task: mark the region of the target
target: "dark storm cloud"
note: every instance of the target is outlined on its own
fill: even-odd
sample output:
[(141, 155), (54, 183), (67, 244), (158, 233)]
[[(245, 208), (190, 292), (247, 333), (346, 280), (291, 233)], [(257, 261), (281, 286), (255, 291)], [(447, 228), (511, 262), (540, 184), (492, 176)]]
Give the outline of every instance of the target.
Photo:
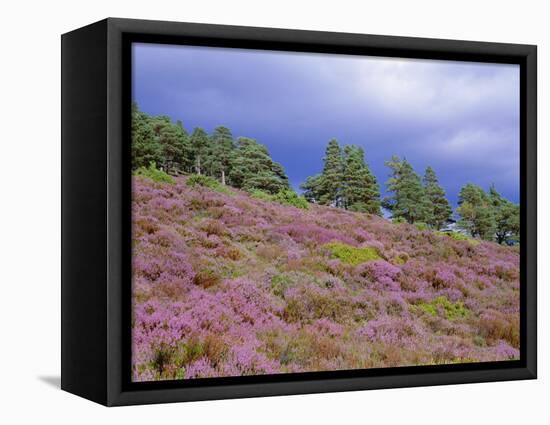
[(145, 112), (180, 119), (188, 129), (199, 125), (210, 131), (218, 125), (226, 125), (238, 136), (253, 137), (267, 146), (275, 159), (283, 164), (295, 188), (309, 175), (319, 172), (326, 142), (333, 137), (345, 144), (357, 144), (364, 147), (368, 162), (381, 183), (387, 180), (385, 162), (393, 155), (405, 156), (421, 174), (428, 164), (435, 169), (451, 200), (455, 203), (460, 187), (469, 181), (487, 188), (493, 182), (506, 197), (519, 201), (519, 68), (515, 66), (401, 59), (391, 59), (195, 47), (138, 44), (134, 46), (134, 99)]

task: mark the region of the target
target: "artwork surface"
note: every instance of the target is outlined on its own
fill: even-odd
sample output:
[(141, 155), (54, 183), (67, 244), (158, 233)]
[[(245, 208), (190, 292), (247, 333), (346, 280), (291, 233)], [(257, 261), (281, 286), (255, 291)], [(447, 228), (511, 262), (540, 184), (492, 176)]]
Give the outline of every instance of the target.
[(519, 359), (520, 342), (519, 283), (520, 224), (519, 215), (519, 65), (510, 65), (134, 43), (132, 47), (132, 379), (136, 382), (502, 361)]

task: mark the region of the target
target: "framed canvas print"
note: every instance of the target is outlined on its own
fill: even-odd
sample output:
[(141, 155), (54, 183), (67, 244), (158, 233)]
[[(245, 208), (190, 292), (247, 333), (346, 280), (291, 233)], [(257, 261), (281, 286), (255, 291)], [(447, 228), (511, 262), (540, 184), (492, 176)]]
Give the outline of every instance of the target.
[(536, 46), (117, 19), (110, 18), (62, 36), (62, 389), (107, 405), (119, 405), (536, 378)]

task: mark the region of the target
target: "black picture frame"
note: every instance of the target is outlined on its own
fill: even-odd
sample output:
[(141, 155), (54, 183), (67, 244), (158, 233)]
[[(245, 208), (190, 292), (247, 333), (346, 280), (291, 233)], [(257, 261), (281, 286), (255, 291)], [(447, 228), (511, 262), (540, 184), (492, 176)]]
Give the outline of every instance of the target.
[[(528, 379), (537, 377), (537, 239), (536, 153), (537, 149), (537, 46), (524, 45), (308, 31), (110, 18), (62, 35), (62, 373), (61, 388), (107, 406), (280, 395)], [(132, 383), (130, 379), (130, 292), (131, 288), (130, 187), (130, 44), (137, 41), (146, 42), (307, 52), (315, 52), (520, 64), (520, 215), (521, 219), (520, 296), (520, 360), (499, 362), (394, 368), (158, 382)]]

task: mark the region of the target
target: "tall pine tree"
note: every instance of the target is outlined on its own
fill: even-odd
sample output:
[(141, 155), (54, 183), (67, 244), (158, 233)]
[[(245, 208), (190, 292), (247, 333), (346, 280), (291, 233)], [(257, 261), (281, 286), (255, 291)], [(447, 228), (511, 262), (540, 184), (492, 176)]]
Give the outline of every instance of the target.
[(494, 209), (490, 197), (486, 194), (482, 188), (473, 184), (469, 183), (460, 189), (457, 212), (460, 216), (458, 223), (459, 227), (467, 231), (473, 237), (479, 237), (486, 240), (493, 240), (495, 235), (496, 227)]
[(179, 141), (179, 155), (175, 159), (175, 167), (179, 173), (187, 173), (192, 171), (193, 167), (193, 151), (188, 132), (185, 129), (181, 120), (177, 120), (175, 124), (175, 131)]
[(398, 156), (394, 156), (386, 164), (391, 170), (390, 179), (386, 182), (388, 191), (392, 193), (392, 196), (386, 197), (383, 201), (383, 207), (391, 211), (393, 219), (403, 219), (410, 223), (424, 222), (430, 218), (430, 207), (420, 178), (411, 165), (406, 159), (401, 160)]
[(222, 184), (226, 185), (226, 177), (230, 170), (231, 165), (232, 153), (234, 147), (234, 143), (232, 133), (227, 127), (220, 126), (215, 129), (211, 139), (211, 150), (209, 158), (209, 163), (211, 171), (215, 176), (220, 178)]
[(336, 139), (331, 139), (327, 146), (324, 159), (324, 166), (320, 183), (319, 199), (319, 203), (325, 205), (332, 205), (338, 207), (342, 206), (343, 165), (342, 151)]
[(207, 154), (209, 150), (209, 143), (210, 141), (208, 136), (204, 129), (196, 127), (190, 137), (190, 142), (193, 154), (194, 169), (197, 174), (200, 175), (203, 173), (203, 167)]
[(430, 211), (426, 219), (426, 224), (435, 229), (439, 230), (445, 226), (449, 221), (452, 213), (452, 209), (450, 204), (446, 197), (445, 191), (440, 185), (434, 170), (429, 165), (425, 171), (423, 181), (426, 197), (429, 203)]
[(168, 172), (177, 173), (186, 171), (187, 159), (190, 157), (191, 147), (189, 143), (188, 136), (182, 125), (173, 124), (168, 116), (158, 116), (151, 119), (154, 136), (161, 148), (161, 166)]
[(488, 194), (494, 212), (495, 224), (495, 237), (498, 244), (509, 243), (519, 242), (520, 220), (520, 212), (519, 205), (513, 203), (504, 198), (496, 189), (493, 183), (490, 188)]
[(344, 149), (343, 169), (342, 206), (346, 209), (380, 215), (380, 199), (379, 188), (376, 179), (364, 161), (364, 152), (362, 148), (354, 145), (347, 145)]

